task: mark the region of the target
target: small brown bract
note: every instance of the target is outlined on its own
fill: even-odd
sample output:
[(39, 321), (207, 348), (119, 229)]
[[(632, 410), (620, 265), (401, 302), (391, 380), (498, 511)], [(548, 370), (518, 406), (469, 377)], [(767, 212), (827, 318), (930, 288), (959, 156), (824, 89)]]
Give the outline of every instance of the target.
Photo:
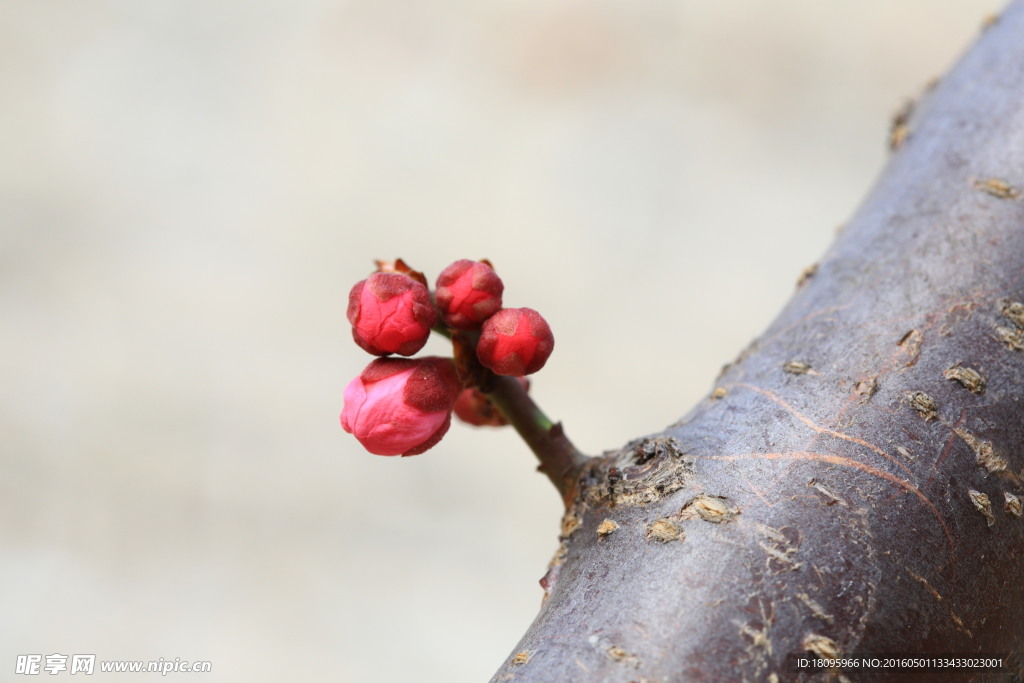
[(821, 493), (825, 498), (825, 503), (827, 507), (838, 503), (845, 505), (845, 501), (825, 485), (816, 479), (811, 479), (806, 486), (812, 487)]
[(1024, 303), (1016, 301), (1003, 301), (1001, 304), (1001, 313), (1018, 327), (1024, 329)]
[(917, 363), (920, 355), (924, 337), (923, 333), (916, 329), (912, 329), (903, 336), (898, 343), (901, 348), (903, 353), (907, 356), (905, 363), (906, 367), (911, 367)]
[(685, 504), (680, 513), (680, 519), (691, 519), (698, 518), (707, 522), (720, 523), (731, 521), (738, 512), (729, 508), (722, 497), (702, 495)]
[(728, 394), (727, 390), (723, 387), (718, 387), (711, 393), (711, 398), (714, 400), (718, 400), (723, 398)]
[(1012, 493), (1008, 492), (1004, 492), (1005, 503), (1004, 506), (1005, 511), (1016, 517), (1020, 518), (1024, 512), (1020, 498)]
[(783, 370), (789, 374), (800, 375), (811, 373), (813, 373), (813, 370), (810, 364), (802, 361), (790, 361), (783, 365)]
[(903, 146), (910, 134), (910, 130), (909, 126), (900, 124), (892, 127), (890, 131), (889, 142), (890, 149), (894, 151)]
[(813, 264), (803, 270), (798, 280), (797, 285), (798, 288), (803, 286), (812, 278), (816, 275), (819, 267), (818, 264)]
[(986, 380), (978, 371), (971, 368), (955, 365), (944, 371), (944, 377), (948, 380), (956, 381), (973, 393), (979, 394), (985, 392)]
[(579, 517), (574, 512), (570, 510), (565, 515), (562, 520), (561, 531), (561, 538), (568, 538), (578, 529), (579, 529), (582, 523)]
[(755, 523), (755, 529), (767, 539), (763, 541), (759, 541), (758, 545), (766, 553), (766, 563), (769, 569), (775, 573), (798, 570), (803, 564), (795, 560), (799, 549), (797, 545), (786, 536), (785, 529), (777, 529), (761, 523)]
[(666, 543), (682, 539), (684, 535), (683, 529), (668, 518), (661, 518), (652, 523), (647, 530), (646, 536), (648, 539), (662, 543)]
[(597, 534), (602, 537), (606, 537), (614, 532), (619, 528), (619, 524), (610, 518), (606, 518), (601, 522), (596, 531)]
[(513, 659), (511, 663), (514, 665), (523, 665), (529, 662), (531, 654), (530, 650), (525, 650), (516, 654)]
[(613, 661), (624, 664), (638, 664), (638, 660), (636, 656), (622, 648), (617, 646), (613, 646), (606, 649), (609, 656)]
[(878, 382), (876, 377), (871, 377), (857, 381), (854, 386), (854, 393), (860, 397), (860, 403), (867, 403), (877, 391), (878, 387)]
[(1001, 199), (1014, 199), (1018, 197), (1020, 192), (1006, 181), (998, 178), (976, 179), (973, 183), (975, 188)]
[(1003, 472), (1007, 470), (1008, 464), (1005, 458), (996, 453), (991, 442), (985, 441), (981, 441), (976, 451), (976, 459), (979, 464), (991, 473)]
[(810, 610), (813, 615), (831, 624), (834, 620), (833, 616), (827, 613), (817, 601), (813, 600), (807, 593), (796, 593), (796, 597), (802, 601)]
[(914, 109), (915, 103), (912, 99), (907, 99), (896, 112), (892, 118), (889, 134), (889, 145), (891, 150), (898, 150), (906, 140), (910, 132), (909, 121)]
[(933, 398), (921, 391), (914, 391), (906, 395), (911, 406), (921, 414), (926, 420), (930, 420), (936, 416), (937, 410), (937, 405)]
[(834, 659), (839, 657), (841, 651), (836, 642), (832, 639), (825, 636), (813, 633), (808, 633), (802, 641), (802, 645), (804, 649), (817, 655), (821, 658), (828, 659)]
[(991, 504), (989, 497), (985, 494), (969, 488), (968, 493), (975, 508), (985, 516), (987, 521), (987, 526), (991, 527), (995, 522)]
[(1005, 471), (1008, 466), (1007, 460), (996, 452), (991, 442), (980, 439), (963, 428), (958, 428), (953, 431), (974, 451), (976, 458), (976, 462), (991, 473), (996, 473)]
[(996, 332), (997, 338), (1005, 344), (1012, 350), (1016, 351), (1020, 351), (1024, 350), (1024, 331), (1010, 327), (996, 326)]

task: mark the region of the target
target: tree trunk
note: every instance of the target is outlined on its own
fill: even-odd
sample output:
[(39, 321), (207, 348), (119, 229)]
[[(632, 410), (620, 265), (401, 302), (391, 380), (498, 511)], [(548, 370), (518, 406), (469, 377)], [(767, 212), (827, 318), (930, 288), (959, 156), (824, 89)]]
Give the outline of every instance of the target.
[[(561, 546), (544, 581), (546, 596), (538, 616), (494, 680), (550, 681), (805, 680), (844, 675), (860, 681), (865, 673), (799, 673), (787, 668), (786, 654), (999, 653), (1017, 677), (1024, 675), (1024, 569), (1024, 486), (1024, 206), (1016, 188), (1024, 188), (1024, 0), (1019, 0), (983, 33), (976, 46), (924, 98), (908, 121), (898, 121), (893, 141), (899, 147), (870, 197), (769, 329), (724, 371), (712, 393), (669, 429), (593, 460), (583, 469), (574, 503), (563, 521)], [(977, 672), (957, 680), (986, 680), (990, 675)], [(685, 356), (685, 338), (669, 351)]]

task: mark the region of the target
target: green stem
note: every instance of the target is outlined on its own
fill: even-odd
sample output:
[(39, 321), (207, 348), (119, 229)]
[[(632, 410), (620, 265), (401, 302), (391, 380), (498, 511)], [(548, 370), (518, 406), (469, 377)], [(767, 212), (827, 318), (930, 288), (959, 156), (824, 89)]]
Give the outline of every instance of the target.
[(535, 454), (540, 463), (538, 469), (546, 475), (560, 493), (568, 510), (575, 497), (579, 472), (589, 458), (578, 450), (565, 435), (560, 423), (553, 423), (529, 396), (524, 388), (514, 378), (505, 376), (494, 376), (485, 393), (507, 420), (516, 430)]
[(453, 341), (456, 361), (460, 368), (460, 375), (469, 386), (476, 386), (483, 392), (525, 441), (540, 462), (538, 469), (546, 475), (560, 493), (568, 510), (576, 494), (578, 474), (589, 457), (578, 451), (565, 435), (561, 424), (552, 422), (529, 396), (521, 384), (513, 377), (496, 375), (479, 363), (475, 356), (475, 349), (479, 339), (479, 331), (453, 331), (439, 323), (432, 330)]

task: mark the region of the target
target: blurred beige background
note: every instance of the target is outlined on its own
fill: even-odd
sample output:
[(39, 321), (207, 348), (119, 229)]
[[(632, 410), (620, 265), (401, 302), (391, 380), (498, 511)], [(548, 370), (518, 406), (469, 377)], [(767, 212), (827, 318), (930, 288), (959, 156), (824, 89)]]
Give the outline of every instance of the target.
[(534, 384), (534, 396), (585, 451), (598, 452), (672, 423), (707, 391), (719, 368), (762, 330), (862, 198), (885, 161), (888, 116), (975, 39), (983, 17), (1001, 4), (990, 0), (639, 2), (372, 0), (70, 1), (6, 0), (0, 4), (0, 507), (0, 679), (12, 680), (16, 654), (93, 653), (100, 659), (211, 659), (216, 681), (476, 681), (488, 679), (531, 621), (542, 597), (538, 582), (556, 545), (560, 501), (513, 434), (456, 426), (434, 451), (406, 460), (369, 456), (337, 425), (343, 387), (369, 359), (351, 341), (344, 315), (347, 291), (380, 258), (404, 257), (432, 277), (453, 259), (491, 257), (506, 283), (506, 303), (542, 310), (556, 331), (556, 353)]

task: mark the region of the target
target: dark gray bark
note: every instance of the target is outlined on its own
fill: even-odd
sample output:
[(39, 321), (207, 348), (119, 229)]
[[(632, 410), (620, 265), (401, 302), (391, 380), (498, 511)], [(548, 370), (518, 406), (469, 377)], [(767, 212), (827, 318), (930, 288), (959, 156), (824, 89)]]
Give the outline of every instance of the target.
[(1024, 648), (1024, 486), (1024, 304), (1024, 236), (1024, 205), (1015, 188), (1024, 188), (1024, 3), (1018, 1), (982, 34), (976, 46), (924, 97), (907, 124), (909, 133), (868, 199), (774, 323), (721, 376), (712, 394), (670, 429), (588, 463), (579, 479), (579, 493), (563, 524), (562, 547), (545, 580), (549, 592), (534, 623), (496, 675), (496, 680), (553, 681), (801, 680), (813, 677), (786, 671), (786, 653), (1013, 653), (1018, 677)]

